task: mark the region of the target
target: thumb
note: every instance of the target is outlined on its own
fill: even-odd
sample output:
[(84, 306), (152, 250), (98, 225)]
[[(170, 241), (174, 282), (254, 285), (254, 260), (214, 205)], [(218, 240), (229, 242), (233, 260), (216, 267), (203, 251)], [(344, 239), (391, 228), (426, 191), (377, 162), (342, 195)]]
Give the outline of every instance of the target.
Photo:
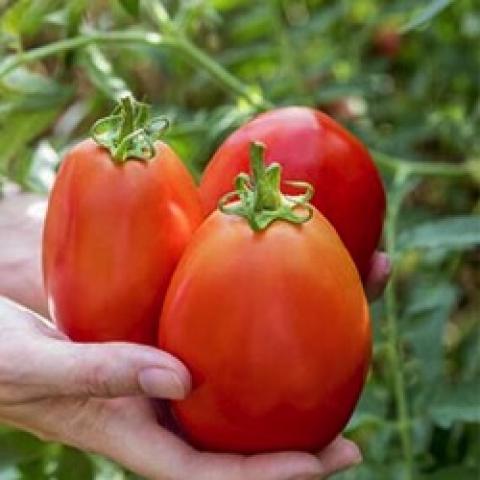
[(54, 396), (78, 396), (115, 397), (139, 395), (172, 399), (182, 399), (190, 390), (190, 376), (184, 365), (172, 355), (155, 348), (135, 344), (123, 343), (81, 344), (72, 342), (44, 322), (38, 315), (0, 297), (0, 402), (14, 403)]
[(169, 354), (151, 347), (125, 343), (80, 344), (61, 340), (50, 340), (48, 346), (34, 368), (36, 372), (36, 380), (32, 379), (47, 395), (103, 397), (107, 398), (140, 395), (170, 399), (183, 399), (190, 389), (190, 376), (184, 365), (178, 360)]

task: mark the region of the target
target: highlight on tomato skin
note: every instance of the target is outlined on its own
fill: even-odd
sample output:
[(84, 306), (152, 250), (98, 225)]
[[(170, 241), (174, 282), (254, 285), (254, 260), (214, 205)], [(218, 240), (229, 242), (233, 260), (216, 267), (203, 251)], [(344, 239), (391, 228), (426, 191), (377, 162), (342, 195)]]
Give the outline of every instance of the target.
[[(333, 440), (348, 422), (364, 385), (371, 355), (371, 332), (368, 306), (357, 270), (343, 243), (326, 218), (308, 203), (309, 191), (292, 198), (279, 194), (279, 164), (255, 169), (264, 178), (250, 180), (240, 174), (236, 182), (238, 200), (228, 204), (226, 200), (206, 220), (193, 236), (172, 278), (159, 324), (158, 345), (184, 362), (192, 374), (193, 390), (186, 399), (172, 404), (174, 414), (189, 441), (200, 449), (248, 454), (284, 450), (319, 451)], [(258, 192), (266, 183), (268, 192)], [(294, 216), (286, 212), (289, 207)]]
[[(311, 202), (333, 225), (354, 260), (361, 277), (365, 279), (368, 273), (372, 256), (381, 238), (386, 205), (386, 197), (381, 178), (367, 150), (358, 139), (324, 113), (310, 108), (293, 106), (275, 109), (261, 114), (232, 133), (217, 150), (208, 164), (201, 181), (199, 191), (206, 213), (210, 213), (215, 209), (220, 198), (229, 191), (236, 174), (249, 171), (249, 146), (252, 141), (263, 142), (266, 146), (266, 163), (278, 162), (283, 168), (283, 179), (307, 181), (314, 187), (315, 194)], [(287, 187), (286, 192), (295, 192)]]
[[(192, 178), (174, 151), (166, 144), (156, 139), (155, 128), (161, 126), (161, 122), (136, 125), (131, 116), (141, 117), (135, 109), (147, 108), (131, 99), (122, 114), (126, 123), (131, 122), (129, 131), (117, 118), (108, 117), (97, 122), (98, 131), (93, 132), (96, 141), (87, 139), (71, 149), (63, 161), (50, 197), (43, 237), (43, 259), (44, 281), (49, 301), (51, 315), (57, 324), (72, 340), (88, 342), (111, 341), (128, 341), (154, 345), (158, 318), (172, 273), (191, 236), (203, 219), (199, 198)], [(136, 137), (130, 132), (141, 132), (148, 127), (148, 132), (154, 134), (150, 140), (145, 133)]]

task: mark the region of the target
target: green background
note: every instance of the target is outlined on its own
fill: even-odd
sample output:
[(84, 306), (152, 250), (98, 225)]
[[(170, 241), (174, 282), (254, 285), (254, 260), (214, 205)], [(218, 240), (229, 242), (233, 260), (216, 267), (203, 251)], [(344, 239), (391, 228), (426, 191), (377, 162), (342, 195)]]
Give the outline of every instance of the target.
[[(480, 232), (480, 4), (473, 0), (322, 0), (268, 0), (154, 1), (0, 0), (0, 185), (13, 181), (26, 190), (47, 192), (64, 151), (87, 134), (90, 123), (110, 110), (119, 93), (127, 88), (153, 104), (155, 112), (167, 115), (173, 124), (165, 136), (197, 178), (217, 145), (229, 132), (266, 105), (308, 104), (325, 110), (361, 138), (371, 150), (388, 186), (389, 203), (383, 245), (395, 263), (394, 275), (383, 298), (373, 305), (375, 336), (374, 359), (370, 377), (359, 406), (348, 427), (348, 435), (360, 444), (364, 455), (363, 466), (334, 478), (341, 479), (469, 480), (478, 479), (480, 454), (480, 350), (479, 346)], [(45, 444), (25, 434), (0, 427), (0, 480), (27, 479), (90, 480), (136, 478), (103, 459), (53, 444)]]

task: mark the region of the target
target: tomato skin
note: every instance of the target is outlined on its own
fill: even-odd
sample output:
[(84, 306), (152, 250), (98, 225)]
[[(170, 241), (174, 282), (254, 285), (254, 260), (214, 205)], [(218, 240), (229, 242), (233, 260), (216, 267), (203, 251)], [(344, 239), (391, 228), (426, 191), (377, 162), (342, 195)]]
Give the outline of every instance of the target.
[(204, 217), (193, 180), (174, 152), (163, 142), (156, 143), (156, 156), (147, 162), (130, 160), (120, 164), (114, 164), (108, 151), (91, 140), (85, 140), (71, 150), (61, 165), (49, 202), (43, 240), (43, 256), (44, 278), (52, 318), (64, 332), (76, 341), (129, 341), (148, 344), (155, 344), (158, 317), (171, 275), (188, 241)]
[(231, 134), (215, 153), (205, 171), (200, 187), (200, 195), (207, 214), (215, 209), (220, 198), (232, 189), (233, 180), (239, 172), (249, 172), (249, 146), (252, 141), (260, 141), (266, 145), (266, 163), (278, 162), (283, 166), (283, 179), (306, 181), (313, 185), (315, 193), (312, 203), (334, 226), (352, 256), (363, 279), (368, 275), (372, 255), (378, 244), (381, 236), (385, 211), (385, 193), (380, 176), (367, 150), (357, 139), (331, 118), (319, 111), (304, 107), (286, 107), (273, 110), (260, 115)]
[(167, 294), (159, 327), (159, 346), (184, 361), (193, 377), (193, 389), (187, 399), (173, 403), (173, 412), (190, 441), (199, 448), (215, 451), (237, 452), (246, 454), (279, 450), (297, 450), (318, 451), (332, 441), (347, 423), (362, 389), (371, 356), (371, 335), (368, 307), (357, 271), (341, 240), (326, 219), (316, 211), (312, 219), (300, 226), (278, 220), (260, 233), (254, 232), (243, 218), (226, 215), (217, 211), (208, 218), (194, 236), (176, 270)]

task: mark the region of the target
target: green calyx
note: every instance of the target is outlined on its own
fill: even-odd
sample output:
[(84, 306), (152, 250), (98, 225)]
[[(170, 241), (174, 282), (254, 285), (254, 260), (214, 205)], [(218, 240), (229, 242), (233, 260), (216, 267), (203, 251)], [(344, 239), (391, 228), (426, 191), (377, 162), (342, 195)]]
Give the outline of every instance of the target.
[(97, 144), (109, 150), (115, 162), (122, 163), (129, 159), (144, 161), (151, 159), (155, 154), (154, 142), (167, 127), (169, 123), (167, 119), (163, 117), (151, 118), (150, 106), (144, 103), (136, 101), (130, 93), (124, 93), (111, 115), (97, 121), (91, 128), (91, 135)]
[[(261, 231), (277, 220), (287, 221), (296, 224), (306, 223), (313, 216), (313, 207), (309, 204), (314, 192), (313, 187), (306, 182), (290, 181), (283, 183), (306, 190), (302, 195), (286, 195), (281, 192), (281, 167), (277, 162), (266, 166), (264, 162), (264, 155), (265, 145), (259, 142), (252, 142), (250, 151), (252, 178), (243, 172), (237, 176), (235, 182), (235, 191), (226, 194), (219, 202), (219, 209), (226, 214), (237, 215), (246, 219), (254, 231)], [(298, 212), (299, 209), (304, 211), (302, 213)]]

